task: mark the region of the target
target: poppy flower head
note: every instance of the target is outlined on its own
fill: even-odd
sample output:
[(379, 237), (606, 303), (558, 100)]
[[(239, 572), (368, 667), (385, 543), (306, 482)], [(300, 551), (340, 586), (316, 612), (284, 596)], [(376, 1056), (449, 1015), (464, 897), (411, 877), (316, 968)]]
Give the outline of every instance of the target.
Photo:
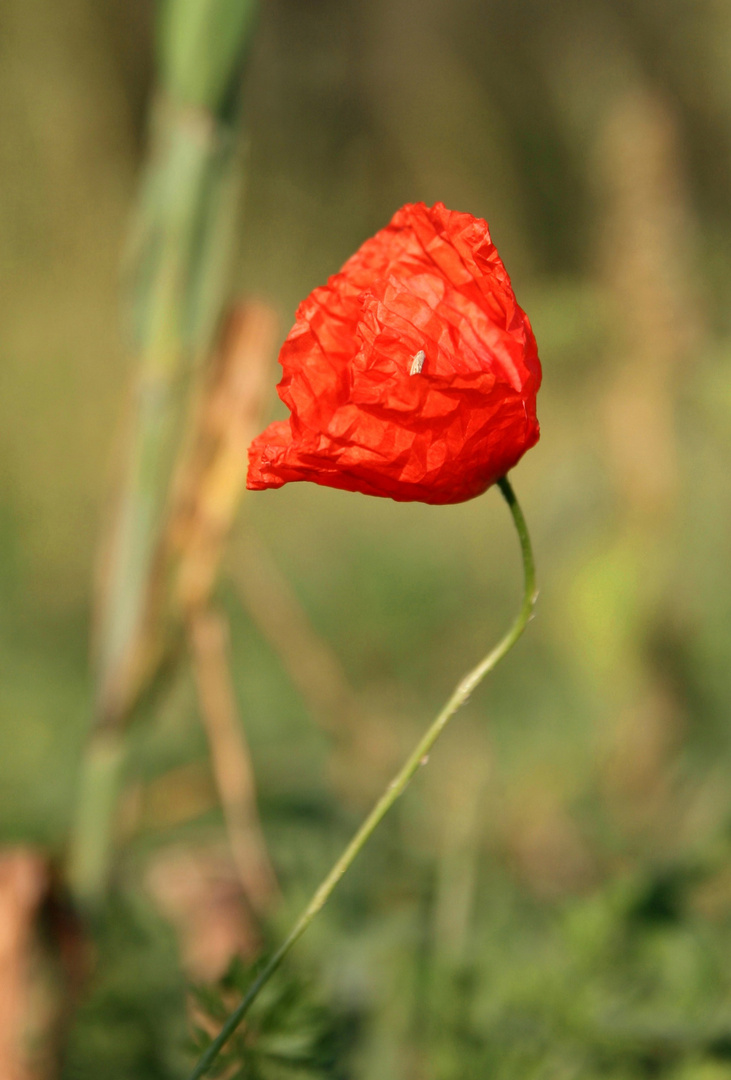
[(277, 391), (291, 413), (289, 420), (272, 423), (250, 446), (247, 486), (251, 489), (273, 488), (298, 480), (405, 501), (445, 504), (464, 501), (478, 495), (511, 469), (540, 436), (535, 406), (542, 373), (528, 316), (518, 306), (507, 274), (483, 220), (419, 202), (402, 207), (387, 226), (366, 242), (324, 286), (315, 289), (299, 306), (294, 324), (279, 355), (284, 374)]

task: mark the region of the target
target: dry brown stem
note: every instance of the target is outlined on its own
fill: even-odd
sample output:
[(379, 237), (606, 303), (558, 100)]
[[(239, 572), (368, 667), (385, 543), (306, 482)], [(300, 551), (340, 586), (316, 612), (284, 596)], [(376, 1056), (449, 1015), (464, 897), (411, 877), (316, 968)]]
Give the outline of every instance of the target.
[(248, 446), (259, 429), (271, 384), (271, 368), (277, 328), (274, 314), (265, 304), (250, 301), (234, 308), (225, 329), (195, 416), (189, 441), (190, 451), (178, 478), (168, 540), (175, 567), (175, 590), (177, 602), (186, 613), (204, 606), (209, 600), (219, 566), (221, 555), (245, 486)]
[(277, 324), (271, 309), (259, 303), (239, 304), (231, 313), (194, 417), (185, 463), (178, 478), (168, 537), (170, 557), (174, 570), (174, 599), (184, 615), (203, 723), (208, 738), (215, 780), (225, 817), (232, 855), (249, 903), (259, 913), (267, 910), (278, 890), (259, 824), (253, 769), (238, 712), (229, 669), (228, 629), (225, 617), (211, 608), (210, 599), (226, 540), (244, 488), (248, 445), (259, 427), (270, 381), (270, 370)]
[(257, 813), (255, 780), (249, 752), (239, 718), (229, 669), (228, 652), (228, 627), (224, 618), (211, 610), (199, 610), (191, 618), (188, 625), (188, 633), (202, 717), (209, 744), (214, 774), (224, 814), (233, 858), (248, 900), (257, 913), (266, 913), (277, 893), (276, 880), (267, 853)]

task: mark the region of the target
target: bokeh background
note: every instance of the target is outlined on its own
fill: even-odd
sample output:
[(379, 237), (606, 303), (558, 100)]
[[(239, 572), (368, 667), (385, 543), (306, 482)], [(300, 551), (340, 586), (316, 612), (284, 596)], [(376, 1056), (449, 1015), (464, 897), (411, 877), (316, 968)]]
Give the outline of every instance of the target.
[[(534, 536), (540, 588), (537, 616), (523, 640), (459, 716), (409, 793), (377, 834), (282, 977), (301, 980), (261, 1013), (274, 1032), (268, 1059), (252, 1040), (247, 1075), (357, 1077), (361, 1080), (562, 1077), (731, 1078), (731, 681), (731, 373), (731, 7), (722, 0), (370, 0), (266, 0), (244, 75), (245, 181), (229, 291), (266, 299), (287, 331), (297, 305), (406, 201), (438, 201), (485, 218), (536, 333), (545, 374), (538, 405), (543, 437), (512, 476)], [(190, 663), (185, 657), (129, 730), (112, 894), (94, 932), (94, 961), (64, 1035), (63, 1077), (163, 1078), (185, 1076), (185, 982), (217, 979), (234, 951), (255, 960), (262, 935), (277, 941), (408, 748), (463, 674), (498, 637), (520, 603), (519, 551), (498, 493), (452, 508), (403, 505), (302, 484), (244, 497), (225, 551), (214, 602), (230, 630), (230, 670), (258, 790), (262, 835), (282, 896), (254, 921), (233, 872)], [(126, 330), (123, 264), (146, 153), (156, 64), (153, 0), (0, 0), (0, 832), (5, 853), (63, 860), (95, 694), (89, 655), (94, 571), (125, 444), (125, 423), (138, 361)], [(42, 911), (23, 949), (31, 988), (25, 1019), (42, 1033), (63, 980), (54, 967), (54, 936)], [(319, 1045), (304, 1075), (289, 1069), (287, 1054)], [(50, 1056), (41, 1054), (33, 1075), (54, 1075)]]

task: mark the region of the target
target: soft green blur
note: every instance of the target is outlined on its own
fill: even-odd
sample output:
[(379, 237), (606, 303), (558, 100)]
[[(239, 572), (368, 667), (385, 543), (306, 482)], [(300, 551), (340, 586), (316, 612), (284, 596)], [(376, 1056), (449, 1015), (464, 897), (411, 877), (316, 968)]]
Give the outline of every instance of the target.
[[(533, 533), (540, 591), (536, 618), (521, 643), (465, 709), (392, 819), (372, 843), (298, 957), (321, 994), (358, 1020), (348, 1063), (326, 1074), (364, 1080), (592, 1077), (720, 1080), (731, 1076), (731, 590), (728, 585), (731, 518), (731, 9), (721, 0), (555, 0), (371, 0), (263, 3), (244, 95), (251, 145), (236, 287), (272, 300), (288, 328), (298, 300), (331, 273), (404, 202), (422, 199), (485, 216), (536, 333), (544, 368), (540, 442), (511, 476)], [(146, 0), (0, 0), (0, 825), (2, 840), (63, 848), (92, 699), (88, 644), (96, 546), (118, 470), (134, 360), (120, 313), (120, 266), (143, 157), (156, 11)], [(219, 591), (232, 623), (236, 686), (260, 788), (264, 828), (285, 897), (274, 931), (280, 937), (398, 761), (462, 676), (499, 637), (520, 603), (520, 560), (508, 514), (496, 492), (457, 508), (402, 505), (303, 484), (244, 500)], [(169, 935), (145, 908), (145, 929), (105, 938), (111, 973), (81, 1019), (68, 1077), (181, 1077), (179, 978)], [(237, 572), (251, 526), (263, 538), (320, 635), (333, 647), (361, 703), (370, 755), (336, 754), (239, 599)], [(147, 783), (206, 757), (190, 678), (184, 673), (134, 741), (129, 781)], [(121, 871), (126, 890), (136, 898), (150, 851), (216, 831), (221, 819), (213, 808), (181, 826), (144, 822), (133, 831)], [(214, 73), (201, 72), (191, 100), (220, 99)]]

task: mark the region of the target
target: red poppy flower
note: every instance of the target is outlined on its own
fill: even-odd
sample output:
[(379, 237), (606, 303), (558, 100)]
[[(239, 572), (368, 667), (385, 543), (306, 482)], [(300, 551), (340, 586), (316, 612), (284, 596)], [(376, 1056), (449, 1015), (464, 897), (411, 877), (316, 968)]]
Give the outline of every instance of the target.
[(438, 504), (462, 502), (481, 493), (514, 466), (540, 435), (534, 406), (542, 372), (529, 320), (517, 303), (509, 279), (484, 221), (462, 213), (420, 203), (401, 207), (388, 226), (366, 242), (328, 282), (303, 301), (279, 357), (285, 374), (277, 390), (292, 414), (289, 420), (272, 423), (250, 446), (247, 487), (256, 490), (299, 480), (406, 501), (416, 500)]

